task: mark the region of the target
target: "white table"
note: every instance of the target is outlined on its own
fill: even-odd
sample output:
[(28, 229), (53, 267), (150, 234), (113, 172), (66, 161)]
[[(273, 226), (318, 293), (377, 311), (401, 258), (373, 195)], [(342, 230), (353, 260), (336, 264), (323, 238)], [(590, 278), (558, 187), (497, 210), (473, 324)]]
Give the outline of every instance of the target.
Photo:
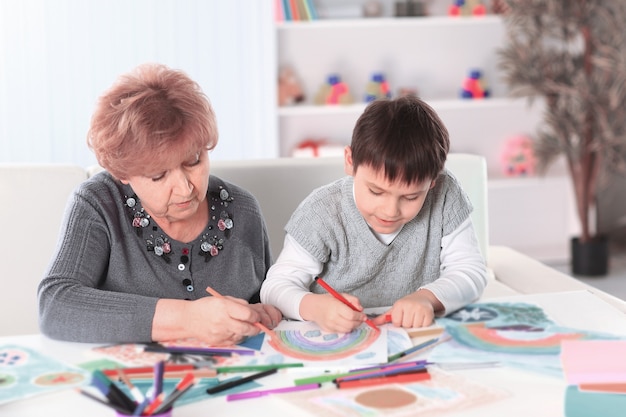
[[(447, 416), (469, 417), (502, 416), (512, 417), (545, 416), (562, 416), (565, 382), (558, 378), (501, 366), (501, 367), (452, 371), (473, 381), (508, 391), (510, 395), (504, 399), (456, 412), (448, 412)], [(589, 293), (573, 292), (517, 296), (512, 299), (536, 302), (542, 306), (548, 315), (562, 324), (592, 330), (612, 332), (626, 335), (626, 315)], [(0, 406), (0, 415), (9, 417), (35, 417), (39, 416), (54, 417), (111, 417), (115, 415), (114, 411), (86, 398), (73, 390), (37, 396)], [(227, 402), (224, 397), (218, 397), (174, 408), (173, 417), (232, 416), (308, 416), (314, 415), (274, 397), (268, 397), (232, 402)], [(96, 345), (52, 341), (40, 335), (0, 337), (0, 345), (14, 343), (26, 345), (68, 363), (86, 362), (94, 358), (85, 354)], [(299, 377), (302, 370), (292, 369), (263, 379), (263, 384), (269, 388), (290, 385), (293, 379)], [(580, 296), (592, 302), (579, 303), (572, 311), (571, 298)]]

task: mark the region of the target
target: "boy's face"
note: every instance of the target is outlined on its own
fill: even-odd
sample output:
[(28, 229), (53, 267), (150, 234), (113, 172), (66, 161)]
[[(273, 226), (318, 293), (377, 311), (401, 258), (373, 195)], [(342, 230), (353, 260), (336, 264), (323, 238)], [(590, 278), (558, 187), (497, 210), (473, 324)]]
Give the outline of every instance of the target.
[(435, 185), (435, 180), (430, 180), (417, 184), (408, 185), (402, 181), (389, 182), (385, 177), (383, 171), (376, 171), (368, 165), (360, 165), (355, 174), (353, 168), (351, 154), (347, 147), (345, 157), (345, 169), (347, 174), (354, 176), (354, 189), (356, 205), (359, 211), (371, 228), (378, 233), (387, 234), (395, 232), (415, 217), (421, 210), (429, 190)]

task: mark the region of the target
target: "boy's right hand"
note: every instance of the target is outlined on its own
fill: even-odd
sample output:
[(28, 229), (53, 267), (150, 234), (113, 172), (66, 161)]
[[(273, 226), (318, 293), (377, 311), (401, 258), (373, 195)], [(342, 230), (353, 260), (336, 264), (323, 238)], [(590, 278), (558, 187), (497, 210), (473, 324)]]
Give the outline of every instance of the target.
[(367, 317), (362, 311), (363, 309), (357, 297), (346, 294), (341, 294), (353, 305), (360, 311), (355, 311), (329, 294), (307, 294), (302, 300), (300, 307), (300, 314), (304, 320), (313, 321), (317, 323), (322, 329), (327, 332), (348, 333), (358, 327), (365, 321)]

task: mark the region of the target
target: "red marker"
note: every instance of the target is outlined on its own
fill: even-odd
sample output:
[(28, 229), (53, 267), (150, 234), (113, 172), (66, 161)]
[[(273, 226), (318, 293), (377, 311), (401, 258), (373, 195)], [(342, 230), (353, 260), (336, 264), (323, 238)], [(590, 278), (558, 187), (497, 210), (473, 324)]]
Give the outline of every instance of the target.
[(416, 373), (411, 373), (378, 377), (350, 380), (342, 382), (338, 381), (336, 386), (340, 389), (351, 388), (357, 388), (377, 385), (395, 383), (404, 383), (428, 380), (431, 378), (429, 372), (414, 372)]
[[(355, 311), (359, 311), (355, 306), (351, 304), (348, 300), (335, 290), (320, 277), (316, 277), (315, 280), (319, 284), (329, 292), (332, 296), (346, 305)], [(375, 330), (379, 331), (378, 327), (369, 319), (366, 319), (365, 322), (367, 324)]]

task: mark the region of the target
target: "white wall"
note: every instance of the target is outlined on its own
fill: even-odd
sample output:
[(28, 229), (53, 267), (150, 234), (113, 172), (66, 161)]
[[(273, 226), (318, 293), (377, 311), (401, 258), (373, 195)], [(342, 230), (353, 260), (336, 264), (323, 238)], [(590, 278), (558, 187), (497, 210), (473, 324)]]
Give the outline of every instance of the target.
[(121, 74), (144, 62), (160, 62), (185, 71), (200, 84), (211, 100), (218, 116), (221, 142), (212, 155), (217, 159), (272, 157), (277, 155), (275, 104), (276, 90), (275, 70), (276, 52), (272, 2), (267, 0), (0, 0), (0, 162), (53, 162), (74, 163), (86, 166), (96, 161), (85, 143), (85, 136), (96, 99)]

